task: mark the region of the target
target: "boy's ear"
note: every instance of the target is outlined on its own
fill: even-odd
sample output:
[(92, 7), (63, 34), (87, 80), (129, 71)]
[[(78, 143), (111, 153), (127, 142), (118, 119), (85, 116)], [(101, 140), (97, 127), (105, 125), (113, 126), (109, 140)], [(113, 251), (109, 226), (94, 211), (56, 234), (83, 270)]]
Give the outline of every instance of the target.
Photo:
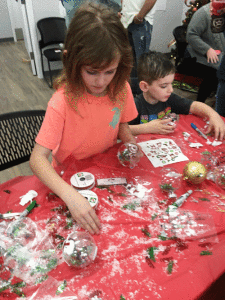
[(143, 92), (147, 92), (149, 88), (149, 84), (148, 83), (144, 81), (140, 81), (139, 86), (142, 91)]

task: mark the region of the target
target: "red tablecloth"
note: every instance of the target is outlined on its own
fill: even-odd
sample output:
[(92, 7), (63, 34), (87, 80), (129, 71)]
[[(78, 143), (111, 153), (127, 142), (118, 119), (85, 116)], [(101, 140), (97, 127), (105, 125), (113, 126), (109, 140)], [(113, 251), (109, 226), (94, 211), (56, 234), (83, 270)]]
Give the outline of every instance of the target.
[[(212, 181), (206, 180), (200, 185), (191, 185), (182, 180), (181, 186), (175, 193), (179, 196), (192, 188), (193, 193), (180, 209), (184, 211), (194, 211), (204, 218), (208, 216), (211, 229), (205, 235), (205, 239), (196, 237), (188, 237), (181, 239), (172, 239), (164, 241), (158, 238), (156, 232), (160, 230), (157, 218), (152, 220), (153, 215), (163, 213), (168, 205), (168, 200), (165, 205), (158, 202), (168, 198), (159, 188), (160, 177), (159, 172), (162, 168), (154, 168), (146, 156), (142, 157), (137, 167), (131, 169), (121, 166), (117, 158), (119, 144), (104, 153), (82, 161), (74, 161), (71, 156), (59, 170), (64, 171), (63, 176), (64, 180), (69, 182), (72, 175), (79, 171), (86, 171), (94, 174), (95, 178), (126, 177), (128, 183), (139, 184), (146, 189), (148, 198), (141, 207), (131, 210), (122, 208), (125, 204), (129, 204), (129, 195), (124, 186), (111, 187), (113, 193), (106, 189), (100, 189), (95, 186), (92, 190), (98, 195), (99, 203), (97, 214), (102, 224), (101, 234), (93, 236), (98, 248), (97, 256), (93, 264), (83, 269), (78, 270), (70, 268), (64, 261), (48, 274), (59, 282), (66, 280), (68, 288), (79, 300), (90, 299), (95, 295), (104, 300), (124, 299), (128, 300), (161, 299), (197, 299), (225, 270), (224, 260), (225, 244), (225, 210), (221, 205), (225, 200), (225, 192)], [(0, 186), (1, 214), (11, 210), (15, 212), (25, 209), (19, 205), (19, 197), (31, 190), (39, 192), (36, 200), (39, 205), (28, 216), (44, 228), (47, 221), (56, 213), (50, 210), (64, 203), (56, 197), (48, 197), (50, 191), (34, 176), (16, 178), (5, 183)], [(191, 161), (201, 161), (203, 151), (212, 151), (224, 148), (224, 144), (215, 148), (206, 144), (206, 141), (191, 128), (190, 123), (192, 122), (202, 129), (206, 122), (192, 115), (182, 116), (174, 133), (170, 136), (152, 135), (138, 136), (137, 141), (161, 138), (172, 138)], [(183, 132), (190, 133), (192, 142), (199, 142), (204, 145), (200, 149), (190, 148), (188, 142), (184, 140)], [(41, 292), (41, 286), (45, 287), (46, 281), (41, 284), (23, 289), (26, 295), (30, 296), (37, 291)], [(167, 165), (181, 173), (188, 161)], [(149, 259), (147, 251), (151, 247), (156, 247), (160, 250), (155, 254), (155, 261)], [(59, 224), (58, 232), (66, 238), (70, 231), (62, 229)], [(172, 274), (168, 274), (168, 265), (172, 260), (173, 264)], [(212, 252), (212, 255), (201, 256), (200, 252), (205, 250)], [(149, 237), (143, 232), (147, 231), (153, 236)], [(199, 198), (206, 198), (210, 201), (203, 201)], [(34, 299), (39, 299), (37, 295)]]

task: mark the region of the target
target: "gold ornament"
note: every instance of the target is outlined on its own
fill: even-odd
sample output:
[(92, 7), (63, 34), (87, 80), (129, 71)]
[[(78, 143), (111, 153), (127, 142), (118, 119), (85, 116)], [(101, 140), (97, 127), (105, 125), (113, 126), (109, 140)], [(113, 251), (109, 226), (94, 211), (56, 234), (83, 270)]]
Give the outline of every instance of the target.
[(183, 170), (183, 179), (193, 184), (198, 184), (202, 183), (205, 179), (207, 174), (207, 171), (204, 165), (196, 161), (193, 161), (186, 164)]

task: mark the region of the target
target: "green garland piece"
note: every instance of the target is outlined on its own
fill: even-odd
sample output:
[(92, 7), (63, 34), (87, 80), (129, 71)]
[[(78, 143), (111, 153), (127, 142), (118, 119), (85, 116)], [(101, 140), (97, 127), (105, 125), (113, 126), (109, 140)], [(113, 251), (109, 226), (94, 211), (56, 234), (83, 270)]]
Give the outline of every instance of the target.
[(47, 263), (46, 267), (38, 266), (37, 265), (33, 271), (32, 271), (30, 275), (32, 276), (36, 273), (47, 273), (53, 269), (57, 264), (57, 260), (58, 259), (54, 258), (52, 259)]
[(106, 198), (111, 202), (113, 203), (113, 201), (111, 197), (109, 196)]
[(12, 286), (12, 288), (22, 288), (26, 286), (26, 283), (23, 281), (16, 283), (10, 286)]
[(0, 289), (0, 293), (10, 288), (10, 284), (8, 284), (6, 285), (1, 288)]
[(157, 217), (158, 216), (155, 212), (155, 214), (151, 216), (152, 221), (154, 221)]
[(67, 285), (67, 281), (65, 279), (62, 284), (61, 283), (56, 292), (56, 295), (58, 295), (62, 293), (65, 289)]
[(204, 151), (200, 154), (205, 155), (210, 155), (212, 153), (208, 151)]
[(167, 269), (168, 274), (171, 274), (173, 270), (173, 267), (174, 263), (171, 259), (171, 261), (169, 261)]
[(163, 241), (167, 240), (167, 237), (161, 236), (163, 235), (158, 235), (158, 238)]
[(132, 203), (129, 203), (123, 206), (122, 205), (122, 209), (128, 209), (133, 211), (137, 210), (135, 209), (140, 206), (140, 204), (136, 202)]
[(12, 291), (12, 292), (16, 294), (20, 297), (22, 298), (26, 298), (26, 296), (22, 291), (17, 288), (13, 288)]
[(122, 295), (120, 295), (120, 300), (126, 300), (124, 296)]
[(35, 285), (39, 284), (48, 279), (48, 275), (45, 275), (41, 277), (36, 279), (35, 284)]
[(170, 184), (162, 184), (164, 185), (160, 185), (160, 187), (162, 190), (167, 192), (168, 191), (173, 191), (174, 189), (172, 185)]
[(220, 184), (225, 185), (225, 181), (224, 183), (225, 179), (225, 175), (223, 174), (222, 173), (221, 178)]
[(201, 251), (200, 254), (201, 256), (208, 255), (212, 255), (212, 252), (210, 251)]
[(141, 230), (144, 234), (150, 238), (151, 236), (150, 232), (146, 229), (144, 228), (141, 229)]
[(199, 197), (199, 200), (204, 201), (210, 202), (211, 201), (207, 198), (203, 198)]
[(154, 249), (155, 250), (159, 249), (156, 247), (149, 247), (148, 249), (147, 247), (147, 252), (149, 257), (152, 261), (156, 262), (154, 253)]
[(64, 237), (58, 234), (57, 234), (54, 236), (62, 241), (66, 240), (65, 239)]
[(61, 242), (57, 245), (57, 249), (62, 249), (63, 245), (63, 242)]
[(104, 186), (96, 186), (96, 188), (101, 189), (106, 189), (108, 187)]
[(123, 197), (127, 197), (128, 196), (124, 193), (118, 193), (115, 195)]
[(50, 271), (52, 269), (56, 267), (57, 263), (57, 258), (52, 258), (54, 259), (51, 259), (47, 265), (47, 267), (49, 270)]
[(72, 219), (70, 220), (66, 220), (67, 224), (64, 228), (64, 229), (68, 229), (72, 227), (73, 225), (73, 220)]
[(167, 199), (162, 200), (158, 201), (158, 204), (165, 204), (167, 201)]

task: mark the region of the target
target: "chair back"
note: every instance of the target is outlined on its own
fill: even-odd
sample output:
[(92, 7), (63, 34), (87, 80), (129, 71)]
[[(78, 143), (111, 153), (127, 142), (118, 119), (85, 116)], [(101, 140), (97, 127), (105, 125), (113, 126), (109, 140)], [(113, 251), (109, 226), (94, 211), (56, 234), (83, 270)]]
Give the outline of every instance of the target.
[(37, 27), (39, 30), (41, 37), (41, 41), (39, 42), (40, 46), (41, 49), (45, 47), (50, 45), (64, 43), (67, 28), (66, 27), (65, 19), (64, 18), (56, 17), (51, 17), (47, 18), (41, 19), (37, 22)]
[(4, 114), (0, 115), (0, 171), (1, 171), (19, 164), (28, 161), (35, 143), (35, 139), (38, 133), (44, 118), (45, 112), (44, 110), (29, 110), (27, 111), (21, 111), (9, 113)]

